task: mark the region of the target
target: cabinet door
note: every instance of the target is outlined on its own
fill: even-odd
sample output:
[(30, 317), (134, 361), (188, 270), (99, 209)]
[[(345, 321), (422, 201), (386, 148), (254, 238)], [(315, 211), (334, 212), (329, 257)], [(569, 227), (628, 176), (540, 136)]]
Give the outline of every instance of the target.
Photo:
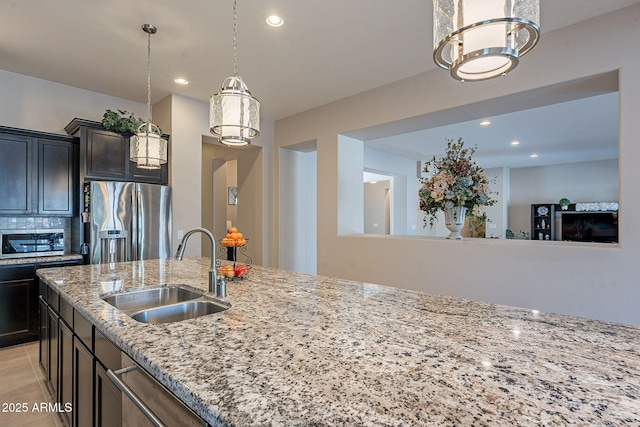
[(33, 212), (32, 190), (34, 169), (32, 165), (33, 161), (33, 138), (4, 134), (0, 134), (0, 159), (2, 159), (2, 164), (0, 168), (0, 214), (7, 215), (16, 215), (29, 214)]
[(49, 333), (48, 342), (48, 349), (47, 349), (49, 361), (47, 384), (53, 398), (57, 400), (58, 384), (58, 367), (59, 341), (58, 336), (59, 332), (58, 325), (58, 321), (59, 317), (55, 311), (54, 312), (50, 305), (47, 309), (49, 318), (49, 325), (48, 329)]
[(146, 169), (138, 168), (136, 163), (130, 160), (129, 169), (129, 173), (128, 180), (130, 181), (146, 183), (151, 183), (165, 185), (168, 183), (168, 168), (167, 164), (161, 165), (161, 169)]
[(33, 266), (23, 266), (19, 267), (6, 267), (0, 268), (0, 347), (36, 340), (38, 336), (38, 292), (37, 285), (33, 277)]
[(81, 143), (86, 145), (83, 150), (85, 158), (83, 160), (85, 163), (85, 178), (98, 179), (125, 180), (127, 176), (128, 158), (127, 143), (129, 139), (118, 133), (98, 129), (86, 128), (87, 135), (86, 140)]
[[(73, 333), (69, 326), (61, 319), (59, 319), (59, 378), (58, 401), (63, 409), (69, 405), (72, 405), (73, 399)], [(70, 412), (60, 412), (67, 426), (71, 426)]]
[(75, 335), (74, 337), (73, 352), (73, 379), (74, 383), (73, 390), (73, 409), (72, 414), (74, 426), (81, 427), (87, 426), (90, 427), (93, 425), (94, 383), (94, 359), (91, 353)]
[(74, 145), (70, 143), (40, 139), (38, 145), (38, 213), (42, 215), (70, 216), (74, 214), (73, 206), (74, 196)]
[(46, 296), (40, 296), (39, 301), (39, 327), (40, 331), (39, 340), (39, 358), (40, 366), (45, 378), (48, 378), (49, 374), (49, 357), (48, 350), (49, 346), (48, 341), (49, 334), (48, 330), (49, 326), (49, 318), (47, 309), (47, 305), (45, 301)]
[(100, 363), (96, 363), (95, 392), (95, 427), (122, 427), (122, 394), (115, 384), (108, 377), (106, 371)]

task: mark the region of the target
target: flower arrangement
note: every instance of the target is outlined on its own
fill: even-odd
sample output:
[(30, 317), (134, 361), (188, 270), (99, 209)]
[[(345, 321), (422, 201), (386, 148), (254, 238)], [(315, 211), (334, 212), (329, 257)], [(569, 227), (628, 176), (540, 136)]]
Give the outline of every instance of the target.
[(423, 186), (419, 191), (420, 209), (425, 212), (424, 225), (433, 226), (436, 219), (437, 212), (457, 206), (466, 206), (466, 215), (486, 219), (485, 207), (493, 205), (497, 202), (490, 197), (491, 191), (489, 187), (489, 182), (482, 168), (470, 159), (475, 152), (477, 148), (465, 148), (463, 139), (459, 138), (457, 142), (451, 139), (447, 139), (447, 146), (444, 157), (437, 160), (435, 156), (426, 162), (423, 171), (428, 175), (419, 179)]

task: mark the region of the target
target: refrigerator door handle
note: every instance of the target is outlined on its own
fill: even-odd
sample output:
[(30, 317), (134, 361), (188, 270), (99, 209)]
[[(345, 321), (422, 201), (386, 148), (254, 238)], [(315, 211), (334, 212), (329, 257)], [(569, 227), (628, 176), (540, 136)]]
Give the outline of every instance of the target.
[(131, 222), (131, 242), (130, 246), (131, 250), (131, 260), (135, 261), (139, 260), (138, 240), (139, 232), (138, 234), (140, 215), (139, 208), (140, 196), (140, 192), (136, 189), (134, 189), (131, 194), (132, 194), (132, 198), (131, 205), (132, 209)]

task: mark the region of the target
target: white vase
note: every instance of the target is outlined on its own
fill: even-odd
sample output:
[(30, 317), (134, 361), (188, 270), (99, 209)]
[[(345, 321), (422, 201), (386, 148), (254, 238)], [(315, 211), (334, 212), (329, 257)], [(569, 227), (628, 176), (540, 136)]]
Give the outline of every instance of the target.
[(466, 211), (466, 207), (460, 206), (454, 206), (454, 207), (445, 209), (445, 225), (450, 232), (446, 239), (456, 239), (460, 240), (464, 238), (460, 235), (460, 231), (464, 225)]

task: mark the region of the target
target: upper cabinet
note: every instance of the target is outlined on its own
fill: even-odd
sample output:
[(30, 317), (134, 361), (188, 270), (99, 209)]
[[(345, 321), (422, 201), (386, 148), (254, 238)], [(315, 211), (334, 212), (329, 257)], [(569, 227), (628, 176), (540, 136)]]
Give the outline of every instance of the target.
[[(129, 140), (131, 135), (108, 131), (100, 123), (76, 118), (65, 127), (65, 131), (69, 134), (80, 138), (80, 173), (81, 181), (96, 180), (131, 181), (166, 185), (168, 181), (168, 164), (162, 165), (160, 169), (150, 170), (138, 168), (136, 163), (129, 160)], [(168, 139), (168, 135), (163, 136)]]
[(81, 142), (81, 170), (84, 166), (84, 175), (86, 178), (107, 179), (115, 179), (122, 180), (126, 177), (127, 173), (128, 154), (126, 149), (128, 145), (126, 139), (123, 135), (101, 129), (88, 127), (80, 134)]
[(38, 215), (74, 216), (74, 194), (77, 186), (75, 184), (77, 172), (75, 162), (77, 145), (65, 142), (39, 138), (37, 147), (38, 153), (38, 206), (37, 211)]
[(0, 170), (0, 215), (32, 215), (55, 216), (73, 216), (77, 174), (76, 164), (77, 150), (77, 139), (69, 136), (4, 127), (0, 127), (0, 156), (2, 163)]
[(34, 153), (33, 147), (34, 143), (33, 138), (23, 135), (18, 135), (6, 133), (0, 133), (0, 157), (2, 160), (2, 166), (0, 169), (0, 214), (7, 215), (11, 215), (32, 214), (32, 209), (33, 161)]

